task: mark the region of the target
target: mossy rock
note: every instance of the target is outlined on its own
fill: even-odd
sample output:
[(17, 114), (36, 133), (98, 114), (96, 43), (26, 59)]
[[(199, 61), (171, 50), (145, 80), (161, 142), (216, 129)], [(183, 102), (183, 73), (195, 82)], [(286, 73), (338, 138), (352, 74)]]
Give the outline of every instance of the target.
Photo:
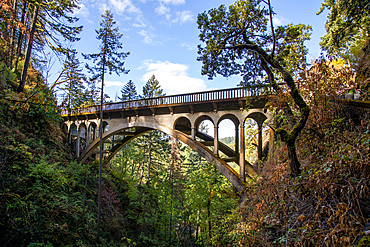
[(357, 246), (360, 247), (366, 247), (370, 246), (370, 236), (366, 236), (362, 238), (359, 242)]

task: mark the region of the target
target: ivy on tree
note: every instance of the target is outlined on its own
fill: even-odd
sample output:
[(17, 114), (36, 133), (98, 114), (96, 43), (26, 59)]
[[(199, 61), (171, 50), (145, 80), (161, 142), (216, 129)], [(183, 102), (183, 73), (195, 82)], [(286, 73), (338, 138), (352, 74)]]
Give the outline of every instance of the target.
[(99, 163), (99, 187), (98, 212), (97, 235), (97, 241), (100, 242), (100, 232), (101, 210), (101, 183), (102, 161), (103, 157), (102, 153), (103, 149), (103, 143), (102, 139), (103, 129), (103, 107), (104, 89), (104, 76), (107, 72), (111, 75), (113, 71), (118, 75), (122, 73), (126, 74), (130, 71), (125, 69), (124, 65), (124, 61), (129, 54), (129, 52), (119, 52), (123, 48), (120, 39), (123, 35), (119, 33), (118, 27), (113, 27), (116, 23), (113, 18), (113, 14), (108, 10), (106, 10), (102, 17), (103, 18), (100, 24), (100, 29), (96, 31), (98, 40), (101, 40), (98, 53), (90, 54), (83, 54), (84, 58), (93, 61), (94, 65), (92, 66), (86, 64), (86, 67), (89, 72), (93, 74), (91, 80), (101, 80), (100, 120), (99, 131), (100, 142)]
[[(227, 9), (224, 5), (199, 14), (197, 23), (200, 30), (199, 38), (205, 45), (198, 45), (198, 61), (203, 62), (202, 74), (208, 76), (210, 80), (218, 74), (227, 77), (240, 74), (243, 78), (241, 85), (261, 83), (266, 83), (262, 78), (268, 78), (268, 82), (272, 85), (277, 94), (281, 96), (284, 92), (280, 85), (276, 82), (276, 78), (281, 78), (289, 88), (291, 97), (298, 109), (298, 116), (290, 116), (294, 122), (290, 127), (277, 129), (276, 132), (287, 146), (290, 160), (291, 173), (293, 177), (300, 175), (300, 164), (296, 153), (295, 142), (299, 134), (305, 126), (310, 110), (298, 91), (293, 78), (293, 72), (300, 68), (304, 68), (307, 51), (303, 42), (309, 38), (311, 28), (301, 24), (297, 25), (279, 26), (276, 31), (269, 31), (268, 19), (272, 23), (272, 9), (269, 3), (267, 9), (262, 5), (266, 1), (256, 0), (238, 0)], [(292, 110), (287, 112), (292, 115)]]

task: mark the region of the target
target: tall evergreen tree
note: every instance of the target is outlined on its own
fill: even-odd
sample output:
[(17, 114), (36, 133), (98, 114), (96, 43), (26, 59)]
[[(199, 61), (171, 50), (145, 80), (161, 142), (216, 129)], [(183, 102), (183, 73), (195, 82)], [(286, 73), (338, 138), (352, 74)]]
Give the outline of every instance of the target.
[(113, 74), (111, 73), (114, 72), (118, 75), (122, 73), (126, 74), (130, 71), (125, 69), (124, 64), (124, 60), (129, 54), (129, 52), (118, 52), (123, 48), (120, 39), (123, 35), (119, 33), (118, 27), (113, 27), (116, 23), (113, 18), (113, 14), (108, 10), (106, 10), (102, 17), (103, 18), (100, 24), (100, 29), (96, 31), (98, 40), (101, 40), (101, 44), (99, 48), (99, 52), (94, 54), (83, 54), (84, 58), (87, 59), (92, 60), (95, 65), (93, 66), (85, 65), (89, 72), (93, 74), (91, 80), (101, 79), (100, 121), (99, 130), (100, 143), (99, 164), (99, 185), (98, 212), (97, 235), (97, 241), (100, 242), (100, 232), (101, 210), (101, 195), (102, 161), (103, 157), (102, 153), (103, 149), (103, 143), (102, 139), (103, 129), (103, 116), (104, 80), (105, 73)]
[[(156, 79), (154, 73), (152, 76), (143, 87), (143, 97), (146, 98), (150, 98), (164, 96), (163, 89), (160, 88), (159, 81)], [(157, 131), (153, 131), (148, 134), (149, 147), (148, 148), (148, 171), (147, 175), (148, 179), (148, 185), (150, 182), (150, 176), (151, 170), (152, 158), (153, 132), (159, 132)], [(159, 133), (154, 133), (155, 137), (159, 135)]]
[(63, 97), (67, 102), (67, 108), (71, 109), (79, 107), (85, 102), (84, 92), (85, 88), (84, 83), (86, 80), (86, 76), (82, 72), (82, 68), (80, 67), (81, 63), (77, 57), (77, 50), (71, 50), (68, 54), (63, 66), (63, 71), (58, 79), (57, 79), (52, 88), (56, 85), (60, 85), (59, 88), (64, 92)]
[[(37, 45), (42, 48), (42, 47), (47, 46), (58, 55), (59, 54), (66, 54), (69, 49), (65, 48), (62, 41), (74, 42), (80, 40), (77, 36), (82, 30), (82, 26), (72, 26), (79, 18), (69, 16), (77, 8), (78, 0), (69, 0), (65, 1), (57, 0), (58, 1), (46, 2), (33, 2), (29, 4), (33, 9), (31, 25), (31, 29), (29, 35), (25, 57), (25, 61), (23, 66), (20, 84), (18, 88), (18, 92), (23, 92), (26, 80), (29, 65), (31, 58), (32, 51), (35, 45), (33, 41), (37, 41)], [(21, 18), (25, 24), (29, 21), (24, 15), (22, 10)], [(20, 31), (18, 45), (22, 43), (23, 36)], [(13, 48), (11, 54), (8, 55), (13, 59)], [(26, 2), (22, 3), (25, 7)], [(13, 36), (12, 43), (15, 40)], [(22, 50), (17, 49), (19, 53)], [(16, 59), (16, 68), (18, 59)]]
[(151, 78), (147, 81), (143, 88), (143, 97), (146, 98), (150, 98), (164, 96), (163, 89), (160, 88), (159, 81), (156, 79), (154, 73)]
[(133, 100), (138, 99), (138, 96), (135, 84), (131, 81), (133, 80), (129, 80), (126, 84), (121, 90), (121, 97), (118, 97), (119, 100), (124, 101), (129, 101)]

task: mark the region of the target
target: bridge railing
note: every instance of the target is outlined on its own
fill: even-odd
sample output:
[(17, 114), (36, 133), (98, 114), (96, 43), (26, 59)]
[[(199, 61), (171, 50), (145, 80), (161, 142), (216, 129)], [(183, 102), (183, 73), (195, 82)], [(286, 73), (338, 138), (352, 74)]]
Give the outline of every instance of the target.
[[(262, 95), (269, 94), (272, 90), (271, 86), (265, 85), (267, 86), (249, 87), (242, 87), (227, 89), (193, 93), (184, 94), (145, 99), (140, 99), (136, 100), (112, 103), (107, 103), (103, 105), (103, 111), (121, 110), (128, 109), (133, 109), (152, 107), (168, 106), (172, 105), (209, 102), (215, 102), (233, 99), (244, 99), (248, 97), (260, 96)], [(72, 114), (74, 115), (79, 114), (84, 114), (100, 112), (100, 105), (93, 105), (95, 106), (80, 107), (82, 108), (71, 109), (69, 114), (68, 109), (63, 109), (61, 115), (65, 115)]]

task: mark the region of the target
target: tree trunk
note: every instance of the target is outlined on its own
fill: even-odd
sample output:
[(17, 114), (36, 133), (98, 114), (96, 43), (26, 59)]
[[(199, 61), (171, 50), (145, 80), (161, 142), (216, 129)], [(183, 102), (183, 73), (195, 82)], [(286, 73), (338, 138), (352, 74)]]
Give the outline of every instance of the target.
[[(15, 67), (14, 71), (17, 71), (17, 68), (20, 55), (21, 55), (22, 47), (23, 33), (20, 31), (19, 33), (17, 45), (17, 54), (14, 69)], [(25, 27), (26, 24), (25, 22), (26, 16), (26, 10), (27, 6), (29, 7), (25, 1), (24, 4), (22, 11), (21, 23), (23, 23)], [(27, 11), (28, 13), (28, 8)]]
[[(99, 163), (99, 172), (98, 185), (99, 189), (98, 194), (98, 211), (97, 232), (97, 242), (100, 243), (100, 235), (101, 215), (101, 210), (102, 204), (101, 206), (102, 188), (102, 169), (103, 149), (103, 145), (104, 145), (102, 137), (103, 133), (103, 106), (104, 100), (103, 102), (104, 90), (104, 83), (105, 65), (106, 61), (105, 60), (105, 53), (106, 49), (104, 49), (102, 61), (102, 71), (101, 80), (102, 80), (101, 85), (101, 89), (100, 110), (100, 123), (99, 130), (100, 136)], [(106, 38), (104, 38), (103, 44), (106, 48), (107, 45)]]
[(152, 132), (150, 132), (149, 135), (149, 143), (148, 158), (148, 167), (147, 180), (148, 178), (147, 183), (148, 186), (150, 183), (150, 179), (151, 165), (151, 161), (152, 155), (151, 157), (152, 143)]
[(291, 145), (287, 144), (288, 152), (288, 157), (290, 161), (291, 175), (291, 177), (296, 177), (300, 175), (301, 173), (300, 167), (301, 165), (299, 161), (298, 160), (296, 152), (295, 144)]
[[(12, 69), (13, 63), (14, 44), (15, 35), (16, 27), (12, 27), (10, 41), (10, 48), (9, 55), (8, 66), (11, 70)], [(17, 12), (17, 0), (14, 0), (13, 7), (14, 11)]]
[[(289, 152), (288, 156), (290, 160), (291, 174), (292, 177), (297, 177), (300, 173), (300, 163), (297, 157), (295, 149), (295, 142), (298, 136), (305, 126), (310, 113), (310, 109), (300, 94), (295, 84), (295, 82), (291, 74), (281, 66), (281, 64), (270, 56), (269, 56), (259, 47), (257, 46), (253, 48), (260, 54), (261, 60), (261, 65), (268, 75), (269, 81), (277, 93), (281, 92), (281, 89), (275, 81), (271, 69), (266, 65), (268, 64), (279, 71), (281, 74), (285, 83), (286, 83), (290, 90), (290, 94), (294, 102), (298, 107), (301, 115), (299, 117), (298, 121), (291, 127), (289, 131), (282, 128), (277, 129), (276, 132), (281, 138), (283, 142), (288, 146)], [(287, 115), (290, 115), (289, 110)]]
[(36, 28), (36, 24), (39, 7), (38, 5), (34, 7), (34, 10), (32, 22), (32, 26), (29, 40), (28, 42), (26, 55), (24, 64), (22, 72), (21, 82), (18, 88), (18, 93), (23, 92), (25, 85), (27, 74), (27, 72), (30, 60), (32, 47), (33, 43), (34, 35)]

